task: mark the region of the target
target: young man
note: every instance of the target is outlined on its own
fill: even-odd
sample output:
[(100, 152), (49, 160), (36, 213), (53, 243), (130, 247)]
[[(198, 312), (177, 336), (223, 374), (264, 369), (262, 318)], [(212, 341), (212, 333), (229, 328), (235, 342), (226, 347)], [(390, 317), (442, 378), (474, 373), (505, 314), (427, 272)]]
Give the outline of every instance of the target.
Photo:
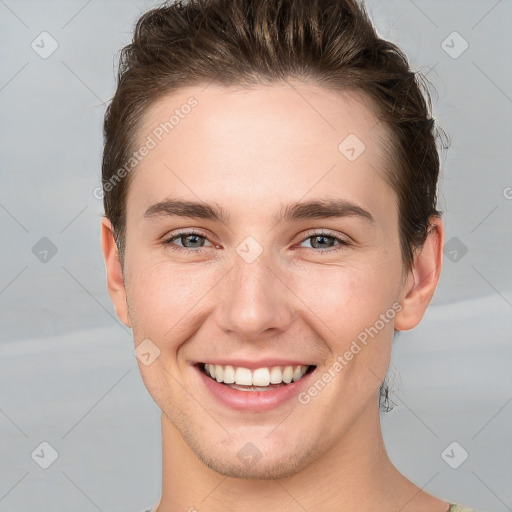
[(421, 320), (435, 290), (442, 266), (443, 224), (435, 205), (439, 165), (433, 122), (416, 81), (400, 51), (377, 37), (363, 10), (354, 2), (207, 0), (163, 6), (144, 15), (137, 24), (134, 40), (123, 52), (118, 88), (106, 115), (103, 178), (105, 209), (101, 235), (109, 292), (119, 318), (132, 328), (141, 375), (148, 391), (162, 411), (163, 479), (158, 512), (350, 511), (439, 512), (466, 510), (421, 490), (394, 467), (385, 450), (380, 427), (379, 398), (386, 393), (384, 381), (389, 363), (394, 332), (414, 328)]

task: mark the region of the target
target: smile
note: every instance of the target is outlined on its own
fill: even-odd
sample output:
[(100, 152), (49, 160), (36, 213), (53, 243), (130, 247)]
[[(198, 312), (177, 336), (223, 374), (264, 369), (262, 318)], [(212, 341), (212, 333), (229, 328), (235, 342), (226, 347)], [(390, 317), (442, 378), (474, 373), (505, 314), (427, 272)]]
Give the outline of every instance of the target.
[(253, 369), (233, 364), (196, 363), (194, 366), (204, 391), (208, 396), (207, 400), (212, 399), (220, 405), (229, 409), (247, 413), (261, 413), (281, 406), (296, 399), (301, 391), (308, 386), (308, 382), (312, 379), (317, 365), (294, 364), (263, 366), (263, 361), (259, 363), (253, 363)]
[(298, 381), (305, 375), (312, 366), (308, 365), (261, 367), (253, 370), (243, 367), (236, 367), (229, 365), (218, 365), (203, 363), (202, 367), (205, 374), (220, 383), (228, 385), (231, 389), (236, 389), (240, 391), (266, 391)]

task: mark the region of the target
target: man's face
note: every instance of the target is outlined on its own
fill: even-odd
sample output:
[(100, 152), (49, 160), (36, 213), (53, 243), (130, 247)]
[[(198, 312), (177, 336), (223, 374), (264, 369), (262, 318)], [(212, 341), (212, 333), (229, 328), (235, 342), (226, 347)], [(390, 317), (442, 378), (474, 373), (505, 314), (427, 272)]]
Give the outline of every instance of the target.
[[(276, 478), (294, 473), (339, 444), (370, 416), (375, 421), (379, 388), (388, 368), (393, 335), (393, 315), (404, 292), (395, 194), (383, 178), (385, 129), (356, 94), (341, 95), (310, 85), (296, 83), (244, 89), (193, 86), (160, 100), (149, 110), (140, 129), (139, 148), (151, 138), (156, 144), (136, 167), (127, 197), (125, 283), (130, 322), (136, 345), (149, 338), (161, 353), (150, 365), (138, 364), (149, 393), (195, 454), (210, 467), (225, 475), (252, 478)], [(203, 372), (203, 363), (220, 364), (224, 376), (235, 374), (240, 382), (285, 378), (285, 366), (303, 365), (310, 369), (301, 379), (263, 391), (252, 391), (220, 383)], [(169, 200), (188, 201), (217, 206), (226, 216), (225, 220), (165, 214), (153, 205)], [(323, 217), (317, 206), (278, 220), (289, 204), (311, 202), (343, 201), (358, 208), (346, 208), (339, 216)], [(157, 128), (168, 120), (177, 108), (182, 114), (167, 133)], [(192, 96), (198, 101), (194, 108), (182, 108)]]

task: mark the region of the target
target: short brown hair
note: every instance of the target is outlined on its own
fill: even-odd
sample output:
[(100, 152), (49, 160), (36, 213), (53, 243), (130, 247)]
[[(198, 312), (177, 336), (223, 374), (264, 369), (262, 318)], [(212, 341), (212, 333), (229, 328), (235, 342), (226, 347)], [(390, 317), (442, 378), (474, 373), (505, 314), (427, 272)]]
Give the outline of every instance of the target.
[(445, 133), (438, 129), (430, 114), (431, 100), (423, 76), (409, 69), (407, 58), (398, 47), (378, 36), (363, 6), (355, 0), (190, 0), (164, 4), (143, 14), (136, 24), (133, 41), (121, 50), (116, 92), (105, 113), (102, 173), (105, 215), (111, 220), (122, 265), (124, 259), (126, 232), (126, 196), (133, 172), (112, 186), (113, 180), (134, 151), (138, 128), (148, 108), (161, 98), (181, 88), (213, 82), (224, 86), (271, 84), (291, 78), (311, 82), (332, 90), (352, 90), (366, 95), (377, 118), (387, 126), (390, 139), (389, 167), (384, 175), (397, 195), (401, 252), (405, 271), (411, 270), (414, 258), (414, 250), (422, 246), (427, 236), (430, 216), (440, 216), (437, 206), (437, 187), (440, 164), (436, 140)]

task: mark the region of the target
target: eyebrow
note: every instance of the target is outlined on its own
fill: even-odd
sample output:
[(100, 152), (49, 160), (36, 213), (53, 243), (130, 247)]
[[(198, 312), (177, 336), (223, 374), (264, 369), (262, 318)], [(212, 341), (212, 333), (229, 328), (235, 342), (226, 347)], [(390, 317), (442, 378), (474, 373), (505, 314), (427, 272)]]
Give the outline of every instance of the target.
[[(358, 217), (375, 225), (375, 220), (369, 211), (348, 200), (342, 199), (330, 199), (326, 200), (316, 200), (291, 203), (282, 207), (279, 213), (272, 218), (277, 223), (285, 221), (290, 221), (306, 219), (320, 219), (350, 217)], [(149, 219), (170, 216), (175, 216), (206, 219), (228, 224), (230, 217), (228, 213), (216, 203), (210, 203), (171, 199), (167, 199), (152, 205), (145, 211), (144, 218)]]

